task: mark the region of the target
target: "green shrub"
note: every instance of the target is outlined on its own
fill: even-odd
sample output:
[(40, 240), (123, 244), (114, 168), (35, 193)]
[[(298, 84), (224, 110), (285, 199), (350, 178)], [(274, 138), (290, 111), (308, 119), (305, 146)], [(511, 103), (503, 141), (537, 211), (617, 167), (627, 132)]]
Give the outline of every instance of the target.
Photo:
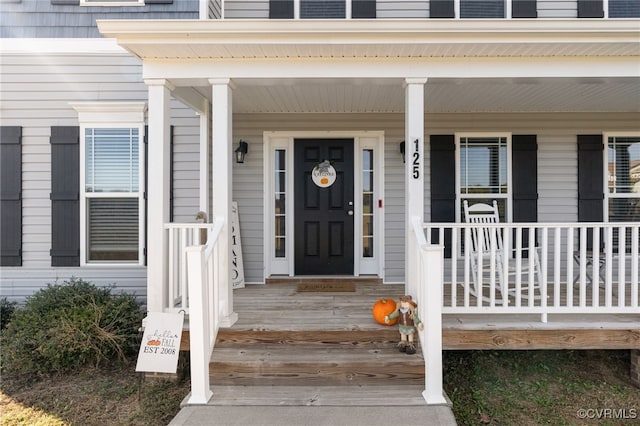
[(13, 317), (16, 307), (16, 302), (9, 302), (5, 296), (4, 298), (0, 299), (0, 330), (4, 330)]
[(35, 373), (44, 374), (68, 371), (88, 365), (98, 366), (120, 361), (126, 361), (129, 356), (136, 353), (139, 343), (139, 329), (143, 314), (139, 304), (133, 296), (125, 294), (111, 295), (111, 288), (99, 288), (88, 282), (73, 278), (61, 284), (50, 285), (28, 298), (24, 307), (16, 311), (12, 321), (2, 333), (2, 369), (8, 373), (24, 374)]

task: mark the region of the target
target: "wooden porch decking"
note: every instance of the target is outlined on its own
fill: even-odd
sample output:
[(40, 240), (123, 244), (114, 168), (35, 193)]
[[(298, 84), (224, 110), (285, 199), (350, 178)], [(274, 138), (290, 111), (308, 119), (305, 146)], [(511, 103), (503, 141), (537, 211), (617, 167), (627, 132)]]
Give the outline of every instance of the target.
[[(355, 292), (296, 292), (297, 279), (285, 279), (276, 284), (252, 285), (234, 291), (234, 309), (239, 318), (236, 324), (229, 329), (221, 329), (221, 340), (233, 340), (233, 335), (248, 335), (252, 332), (261, 330), (281, 333), (282, 341), (300, 334), (312, 334), (322, 341), (322, 335), (318, 334), (321, 330), (350, 331), (356, 336), (374, 331), (391, 341), (398, 341), (397, 327), (380, 326), (374, 322), (371, 315), (371, 308), (374, 302), (383, 297), (396, 299), (404, 294), (404, 285), (393, 285), (361, 280), (356, 285)], [(508, 349), (640, 349), (640, 313), (634, 314), (550, 314), (546, 323), (541, 322), (539, 314), (443, 314), (443, 346), (444, 350)], [(188, 349), (188, 331), (182, 341), (183, 349)], [(445, 307), (451, 295), (448, 291), (444, 293)], [(470, 305), (475, 306), (476, 298), (470, 294)], [(574, 298), (578, 304), (577, 289)]]
[(423, 396), (425, 371), (421, 350), (411, 356), (398, 352), (396, 345), (399, 339), (397, 328), (379, 325), (374, 322), (371, 315), (371, 306), (380, 297), (400, 297), (404, 286), (389, 286), (358, 280), (354, 292), (297, 292), (297, 281), (284, 280), (281, 284), (255, 285), (234, 291), (234, 308), (239, 318), (232, 328), (219, 330), (210, 365), (210, 376), (213, 394), (211, 405), (313, 405), (338, 406), (425, 405)]
[[(278, 283), (263, 285), (252, 285), (234, 291), (234, 309), (239, 318), (233, 327), (219, 330), (210, 365), (210, 377), (214, 396), (210, 404), (232, 405), (424, 405), (421, 393), (424, 388), (424, 361), (420, 350), (414, 355), (400, 354), (395, 347), (400, 337), (396, 326), (389, 327), (374, 323), (371, 313), (372, 304), (381, 297), (396, 299), (404, 293), (404, 285), (387, 285), (364, 280), (356, 280), (355, 292), (297, 292), (297, 280), (283, 280)], [(636, 315), (549, 315), (547, 323), (540, 322), (540, 315), (509, 315), (499, 314), (443, 315), (443, 346), (445, 350), (502, 349), (640, 349), (640, 313)], [(188, 331), (183, 337), (183, 349), (188, 349)]]
[[(640, 348), (640, 312), (636, 315), (614, 314), (585, 315), (581, 314), (550, 314), (546, 323), (540, 322), (540, 314), (443, 314), (443, 346), (445, 350), (462, 349), (625, 349)], [(376, 300), (383, 297), (396, 299), (404, 294), (404, 285), (396, 285), (373, 283), (363, 280), (356, 285), (356, 291), (352, 293), (296, 293), (297, 280), (282, 280), (279, 284), (252, 285), (234, 291), (234, 308), (240, 319), (229, 331), (252, 330), (277, 330), (298, 331), (335, 329), (355, 332), (375, 330), (389, 335), (390, 339), (398, 340), (397, 327), (380, 326), (374, 322), (371, 315), (371, 307)], [(577, 306), (579, 302), (578, 289), (574, 290), (574, 300)], [(475, 306), (476, 298), (470, 294), (470, 305)], [(444, 295), (445, 304), (451, 297), (448, 291)], [(587, 292), (587, 300), (590, 300), (591, 287)], [(548, 294), (554, 295), (550, 286)], [(461, 289), (457, 297), (463, 297)]]

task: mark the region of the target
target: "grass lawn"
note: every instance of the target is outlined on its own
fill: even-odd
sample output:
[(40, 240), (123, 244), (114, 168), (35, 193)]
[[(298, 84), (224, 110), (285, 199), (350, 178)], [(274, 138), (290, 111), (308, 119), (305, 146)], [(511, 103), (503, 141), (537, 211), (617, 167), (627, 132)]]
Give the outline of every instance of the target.
[[(629, 351), (466, 351), (462, 352), (445, 352), (445, 390), (454, 403), (453, 410), (460, 425), (492, 424), (497, 425), (619, 425), (640, 424), (640, 390), (632, 385), (629, 379)], [(134, 372), (134, 362), (130, 366), (112, 370), (85, 370), (69, 375), (27, 380), (7, 377), (2, 380), (0, 398), (0, 425), (166, 425), (179, 410), (179, 404), (189, 391), (189, 383), (154, 379), (144, 379)]]
[(445, 353), (445, 390), (453, 402), (453, 410), (459, 425), (491, 424), (496, 425), (635, 425), (640, 424), (640, 390), (631, 383), (629, 376), (629, 351), (586, 350), (582, 351), (467, 351)]

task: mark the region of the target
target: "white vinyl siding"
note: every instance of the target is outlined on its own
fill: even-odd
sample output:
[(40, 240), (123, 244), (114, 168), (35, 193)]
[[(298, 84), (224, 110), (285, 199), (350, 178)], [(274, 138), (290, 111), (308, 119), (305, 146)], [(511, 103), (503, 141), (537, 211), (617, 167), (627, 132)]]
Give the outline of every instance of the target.
[(537, 0), (537, 4), (538, 18), (577, 18), (577, 0)]
[[(385, 194), (383, 198), (385, 219), (385, 282), (404, 282), (404, 171), (398, 145), (404, 138), (404, 114), (234, 114), (234, 138), (250, 141), (251, 147), (244, 165), (234, 164), (234, 182), (233, 197), (239, 204), (246, 282), (263, 282), (263, 166), (262, 132), (267, 131), (368, 130), (385, 131)], [(610, 113), (588, 114), (574, 113), (556, 114), (534, 113), (493, 113), (489, 114), (426, 114), (425, 119), (425, 220), (430, 222), (429, 134), (453, 134), (457, 132), (509, 132), (513, 134), (536, 134), (538, 141), (538, 222), (575, 222), (577, 218), (577, 134), (590, 134), (602, 132), (606, 129), (634, 129), (637, 113)]]
[(269, 19), (269, 0), (226, 0), (224, 3), (225, 10), (224, 19)]
[(429, 14), (429, 2), (422, 0), (406, 0), (402, 1), (394, 0), (378, 0), (376, 4), (377, 14), (377, 18), (389, 19), (402, 18), (428, 18)]
[[(73, 268), (51, 267), (50, 251), (51, 247), (51, 147), (50, 142), (51, 126), (79, 126), (77, 112), (71, 107), (70, 103), (90, 101), (146, 102), (148, 91), (142, 80), (140, 62), (125, 52), (103, 47), (108, 44), (116, 45), (110, 40), (96, 40), (91, 42), (97, 53), (76, 53), (2, 54), (0, 97), (2, 101), (1, 125), (22, 126), (23, 187), (22, 192), (23, 214), (23, 268), (3, 268), (0, 274), (0, 295), (20, 300), (50, 283), (75, 277), (93, 281), (99, 285), (115, 285), (117, 290), (134, 292), (143, 299), (146, 294), (146, 268), (140, 266)], [(173, 99), (171, 103), (171, 123), (174, 127), (174, 221), (193, 222), (198, 209), (199, 119), (192, 110)]]

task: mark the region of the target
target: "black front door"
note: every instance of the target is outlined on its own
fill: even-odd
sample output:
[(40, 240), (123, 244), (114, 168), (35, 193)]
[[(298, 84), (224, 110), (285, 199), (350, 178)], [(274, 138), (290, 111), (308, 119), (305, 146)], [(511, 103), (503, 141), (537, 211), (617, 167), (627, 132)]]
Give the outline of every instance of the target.
[(295, 240), (295, 275), (352, 275), (354, 270), (354, 214), (353, 154), (354, 144), (353, 139), (296, 139), (294, 144)]

